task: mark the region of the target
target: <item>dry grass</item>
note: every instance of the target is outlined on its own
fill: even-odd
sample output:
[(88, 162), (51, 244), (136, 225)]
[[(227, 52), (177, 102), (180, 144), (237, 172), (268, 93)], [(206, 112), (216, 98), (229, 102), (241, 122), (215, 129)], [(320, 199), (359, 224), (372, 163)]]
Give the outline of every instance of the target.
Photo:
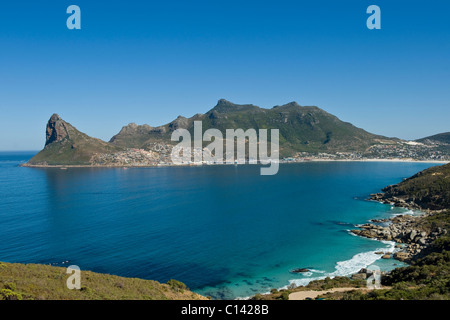
[(49, 300), (190, 300), (207, 299), (191, 291), (153, 281), (134, 278), (128, 278), (88, 271), (81, 271), (81, 290), (75, 289), (71, 290), (67, 288), (66, 283), (70, 275), (66, 273), (66, 269), (61, 267), (55, 267), (46, 265), (9, 263), (0, 262), (0, 299)]

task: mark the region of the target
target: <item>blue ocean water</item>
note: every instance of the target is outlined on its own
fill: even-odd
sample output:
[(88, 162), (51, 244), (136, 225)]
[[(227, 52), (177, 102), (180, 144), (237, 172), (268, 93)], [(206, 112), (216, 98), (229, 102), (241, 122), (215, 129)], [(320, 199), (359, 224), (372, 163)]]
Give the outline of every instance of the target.
[[(384, 218), (406, 211), (366, 200), (368, 195), (435, 164), (426, 163), (342, 162), (312, 162), (281, 165), (276, 176), (260, 176), (258, 165), (182, 167), (128, 168), (69, 168), (65, 170), (54, 168), (29, 168), (17, 166), (35, 155), (29, 152), (0, 153), (0, 261), (59, 265), (76, 264), (82, 269), (130, 277), (137, 277), (165, 282), (173, 278), (184, 282), (193, 291), (219, 299), (231, 299), (248, 296), (286, 286), (291, 283), (304, 284), (313, 279), (329, 276), (349, 274), (374, 263), (386, 270), (401, 264), (394, 260), (382, 260), (374, 252), (380, 250), (392, 250), (393, 245), (350, 235), (348, 230), (373, 218)], [(294, 268), (310, 268), (311, 272), (300, 274), (290, 273)]]

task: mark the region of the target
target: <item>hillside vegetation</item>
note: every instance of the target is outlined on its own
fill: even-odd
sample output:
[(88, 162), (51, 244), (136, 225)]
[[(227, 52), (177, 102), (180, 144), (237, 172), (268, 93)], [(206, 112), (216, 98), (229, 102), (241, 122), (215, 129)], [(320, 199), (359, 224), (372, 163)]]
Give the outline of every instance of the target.
[(162, 284), (156, 281), (121, 277), (113, 275), (103, 274), (81, 270), (81, 289), (68, 289), (66, 283), (69, 276), (64, 268), (38, 264), (24, 264), (0, 262), (0, 300), (197, 300), (206, 298), (192, 292), (182, 283), (172, 279), (166, 284)]
[(450, 209), (450, 164), (432, 167), (420, 172), (409, 178), (397, 184), (389, 186), (383, 189), (384, 194), (377, 194), (374, 199), (387, 201), (388, 202), (393, 202), (400, 206), (409, 206), (421, 209), (439, 210), (446, 209)]
[(392, 142), (397, 140), (372, 134), (338, 118), (315, 106), (301, 106), (295, 102), (267, 109), (250, 104), (240, 105), (221, 99), (214, 108), (203, 114), (197, 114), (190, 118), (180, 116), (170, 123), (159, 127), (151, 127), (147, 125), (140, 126), (133, 124), (123, 127), (121, 131), (110, 140), (112, 144), (123, 147), (129, 146), (144, 148), (150, 143), (156, 141), (170, 142), (171, 133), (178, 128), (188, 129), (193, 135), (194, 121), (201, 121), (203, 129), (215, 128), (225, 134), (226, 129), (279, 129), (280, 137), (280, 155), (291, 155), (297, 152), (352, 151), (364, 151), (381, 140)]

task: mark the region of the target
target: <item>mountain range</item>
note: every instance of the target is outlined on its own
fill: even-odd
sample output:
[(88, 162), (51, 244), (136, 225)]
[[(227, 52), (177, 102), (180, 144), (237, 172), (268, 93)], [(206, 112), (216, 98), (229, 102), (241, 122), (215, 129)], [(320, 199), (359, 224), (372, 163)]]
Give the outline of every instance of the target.
[[(44, 149), (29, 161), (28, 165), (90, 165), (95, 155), (120, 153), (130, 149), (150, 150), (154, 151), (155, 144), (162, 144), (172, 146), (178, 142), (171, 141), (172, 132), (179, 128), (187, 129), (193, 134), (194, 121), (201, 121), (203, 130), (215, 128), (224, 133), (226, 129), (279, 129), (280, 156), (289, 157), (302, 152), (314, 154), (321, 153), (367, 153), (375, 147), (403, 144), (407, 142), (397, 138), (392, 138), (370, 133), (349, 123), (344, 121), (316, 106), (300, 106), (296, 101), (266, 109), (250, 104), (239, 105), (221, 98), (213, 109), (203, 114), (197, 114), (189, 118), (179, 116), (170, 123), (156, 127), (152, 127), (146, 124), (140, 125), (132, 123), (125, 126), (107, 142), (89, 136), (79, 131), (75, 127), (61, 119), (57, 114), (52, 115), (46, 126), (46, 140)], [(437, 142), (448, 146), (449, 133), (417, 140), (417, 144)]]

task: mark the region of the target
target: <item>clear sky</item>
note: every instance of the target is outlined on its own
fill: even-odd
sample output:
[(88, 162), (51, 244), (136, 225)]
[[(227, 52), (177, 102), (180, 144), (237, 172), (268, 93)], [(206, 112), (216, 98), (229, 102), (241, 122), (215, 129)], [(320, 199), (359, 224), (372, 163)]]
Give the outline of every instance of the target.
[[(300, 105), (316, 105), (346, 121), (373, 133), (408, 139), (414, 139), (450, 130), (450, 0), (421, 1), (383, 0), (255, 1), (251, 0), (203, 1), (190, 0), (128, 1), (57, 0), (23, 1), (2, 1), (0, 13), (0, 150), (40, 150), (45, 143), (45, 126), (52, 113), (56, 113), (82, 131), (92, 136), (108, 140), (129, 122), (156, 126), (168, 123), (179, 115), (188, 116), (209, 111), (221, 97), (240, 104), (250, 103), (266, 108), (296, 100)], [(68, 30), (66, 8), (73, 3), (81, 8), (81, 30)], [(368, 30), (366, 8), (373, 3), (381, 8), (381, 30)]]

